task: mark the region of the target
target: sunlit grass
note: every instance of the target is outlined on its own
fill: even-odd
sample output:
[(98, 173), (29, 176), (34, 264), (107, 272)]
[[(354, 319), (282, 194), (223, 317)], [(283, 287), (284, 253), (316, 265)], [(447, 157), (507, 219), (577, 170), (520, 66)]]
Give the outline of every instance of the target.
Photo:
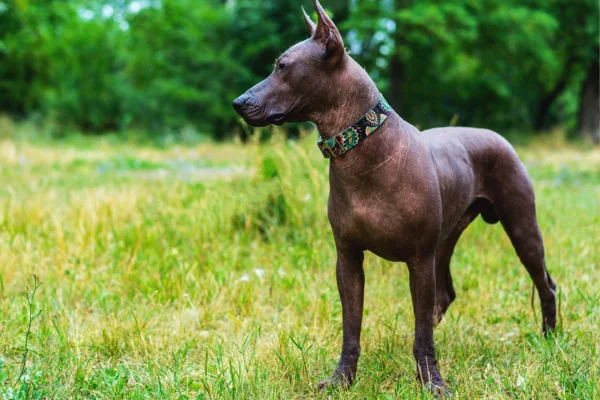
[[(406, 267), (367, 255), (365, 263), (367, 280), (362, 355), (357, 383), (349, 392), (316, 393), (314, 386), (334, 369), (341, 343), (341, 311), (335, 281), (335, 249), (326, 215), (328, 166), (315, 147), (313, 135), (305, 140), (285, 143), (277, 137), (267, 143), (157, 147), (119, 143), (97, 138), (74, 143), (5, 139), (0, 142), (0, 284), (0, 379), (4, 380), (0, 393), (61, 399), (74, 398), (122, 399), (143, 398), (428, 398), (413, 379), (412, 337), (413, 321)], [(477, 221), (463, 234), (452, 264), (458, 297), (435, 335), (442, 374), (459, 398), (598, 398), (600, 340), (600, 254), (600, 151), (554, 140), (518, 149), (534, 180), (549, 269), (559, 286), (562, 330), (548, 341), (540, 337), (540, 322), (530, 307), (531, 283), (500, 227)], [(25, 287), (33, 285), (33, 273), (43, 282), (36, 296), (35, 307), (43, 312), (33, 324), (25, 379), (17, 383), (27, 323)]]

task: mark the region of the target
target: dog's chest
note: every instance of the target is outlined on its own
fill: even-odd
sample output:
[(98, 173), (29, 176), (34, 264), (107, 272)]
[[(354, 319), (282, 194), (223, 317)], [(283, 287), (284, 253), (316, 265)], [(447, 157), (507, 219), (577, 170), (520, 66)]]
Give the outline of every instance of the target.
[(421, 205), (407, 197), (374, 191), (346, 196), (330, 196), (329, 207), (329, 216), (336, 238), (360, 247), (364, 250), (368, 250), (386, 259), (393, 261), (404, 261), (411, 256), (422, 234), (423, 222), (425, 211)]

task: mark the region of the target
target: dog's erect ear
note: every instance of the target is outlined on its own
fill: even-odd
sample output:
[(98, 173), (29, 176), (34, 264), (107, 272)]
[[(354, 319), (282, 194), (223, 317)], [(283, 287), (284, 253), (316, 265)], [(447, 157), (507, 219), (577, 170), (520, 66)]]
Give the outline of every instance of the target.
[(303, 6), (302, 9), (303, 13), (305, 21), (305, 22), (310, 31), (311, 36), (313, 36), (315, 32), (316, 28), (316, 24), (314, 23), (310, 17), (306, 12)]
[(325, 49), (323, 59), (334, 62), (340, 61), (345, 53), (344, 44), (340, 33), (333, 21), (328, 16), (318, 0), (314, 0), (314, 5), (318, 15), (318, 22), (313, 35), (313, 39), (323, 45)]

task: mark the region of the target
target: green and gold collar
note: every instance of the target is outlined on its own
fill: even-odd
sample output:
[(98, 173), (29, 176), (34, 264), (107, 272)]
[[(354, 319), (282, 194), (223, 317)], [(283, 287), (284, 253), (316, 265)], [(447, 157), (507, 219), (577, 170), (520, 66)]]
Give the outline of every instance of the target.
[(334, 137), (327, 139), (320, 137), (317, 143), (319, 148), (323, 154), (325, 158), (337, 157), (343, 154), (364, 140), (379, 127), (380, 127), (391, 113), (392, 109), (382, 95), (377, 104), (373, 107), (360, 119), (353, 125)]

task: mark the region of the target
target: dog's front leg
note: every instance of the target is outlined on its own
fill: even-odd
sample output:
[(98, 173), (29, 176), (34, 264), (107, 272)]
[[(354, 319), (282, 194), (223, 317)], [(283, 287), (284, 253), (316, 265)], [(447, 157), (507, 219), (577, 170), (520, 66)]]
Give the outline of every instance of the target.
[(415, 259), (408, 263), (410, 279), (410, 287), (415, 319), (415, 338), (413, 350), (417, 366), (417, 378), (436, 395), (447, 391), (445, 384), (438, 369), (436, 360), (433, 334), (434, 320), (435, 290), (435, 254)]
[(334, 385), (350, 386), (355, 379), (360, 351), (360, 337), (363, 311), (364, 283), (363, 259), (364, 255), (362, 250), (350, 249), (337, 245), (337, 258), (336, 273), (337, 283), (342, 305), (343, 333), (342, 353), (337, 367), (330, 379), (319, 384), (319, 389)]

